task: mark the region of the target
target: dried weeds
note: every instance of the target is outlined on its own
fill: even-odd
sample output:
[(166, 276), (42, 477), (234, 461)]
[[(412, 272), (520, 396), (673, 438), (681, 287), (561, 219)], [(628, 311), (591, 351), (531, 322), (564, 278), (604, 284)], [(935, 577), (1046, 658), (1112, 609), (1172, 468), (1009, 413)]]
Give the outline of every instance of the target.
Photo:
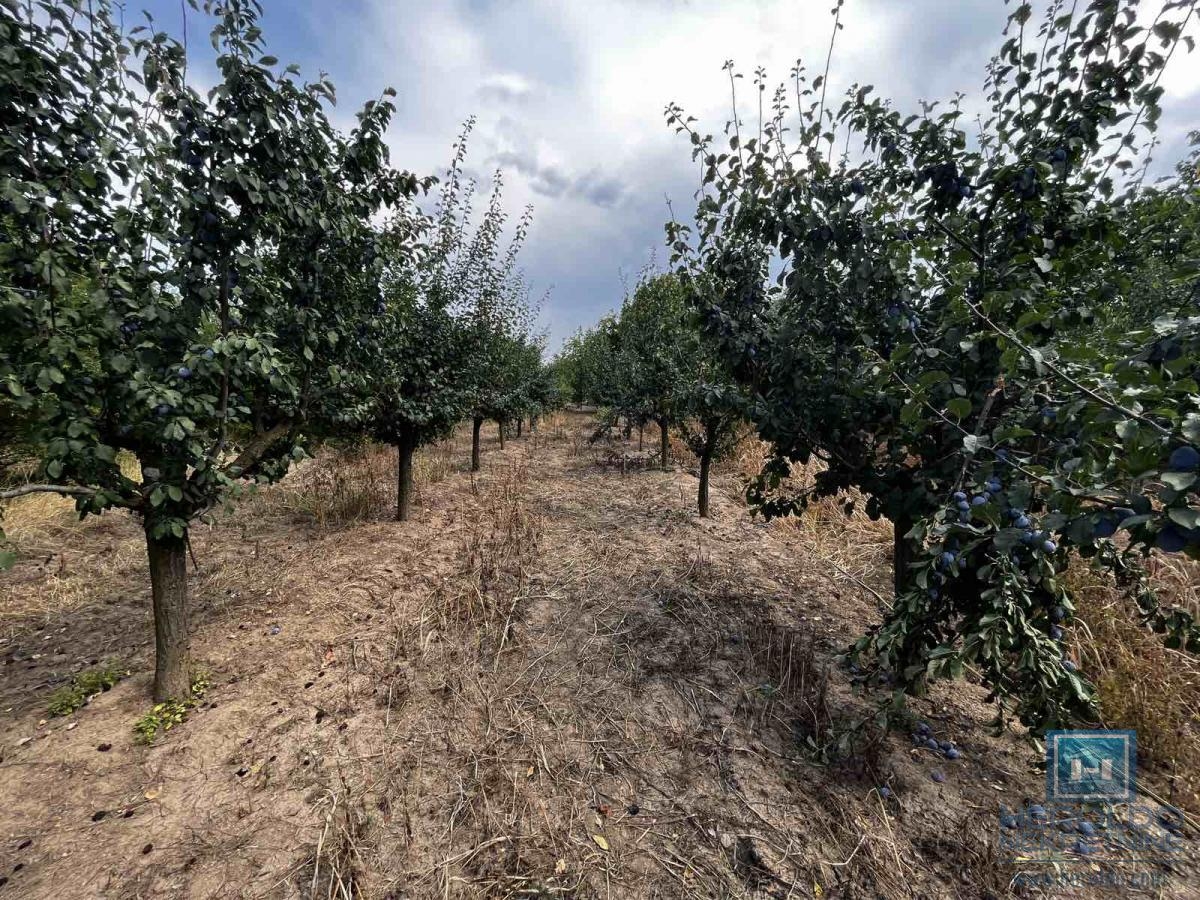
[[(462, 436), (446, 453), (448, 477), (426, 482), (412, 522), (391, 523), (382, 488), (386, 454), (359, 463), (364, 483), (378, 470), (378, 497), (361, 505), (323, 471), (300, 472), (233, 517), (197, 534), (195, 654), (214, 673), (208, 703), (157, 747), (136, 748), (127, 727), (145, 707), (146, 676), (124, 680), (68, 720), (38, 725), (44, 663), (21, 656), (23, 689), (2, 688), (13, 711), (0, 764), (0, 831), (17, 837), (2, 851), (20, 896), (399, 898), (404, 897), (976, 897), (1009, 895), (1012, 874), (995, 849), (996, 805), (1041, 793), (1032, 751), (1012, 737), (992, 738), (978, 729), (988, 712), (971, 688), (940, 691), (916, 710), (964, 751), (952, 766), (912, 747), (903, 736), (874, 736), (842, 757), (825, 758), (815, 749), (874, 709), (879, 698), (854, 691), (832, 658), (878, 611), (878, 601), (859, 582), (882, 585), (883, 537), (861, 552), (834, 545), (878, 530), (830, 508), (817, 536), (802, 526), (763, 526), (746, 518), (732, 473), (718, 478), (709, 521), (692, 512), (694, 481), (687, 471), (606, 473), (583, 451), (587, 415), (557, 415), (499, 453), (494, 430), (485, 437), (484, 472), (470, 475)], [(74, 607), (46, 607), (44, 631), (5, 610), (5, 620), (23, 655), (50, 628), (47, 651), (78, 656), (86, 637), (65, 624), (80, 616), (140, 672), (148, 663), (146, 600), (140, 567), (107, 581), (131, 600), (112, 614), (97, 596), (81, 594)], [(23, 597), (51, 581), (25, 561)], [(1194, 872), (1174, 875), (1173, 896), (1195, 896)], [(853, 579), (822, 565), (828, 552)], [(136, 531), (108, 536), (116, 544), (136, 541)], [(944, 784), (929, 779), (934, 764), (947, 771)]]

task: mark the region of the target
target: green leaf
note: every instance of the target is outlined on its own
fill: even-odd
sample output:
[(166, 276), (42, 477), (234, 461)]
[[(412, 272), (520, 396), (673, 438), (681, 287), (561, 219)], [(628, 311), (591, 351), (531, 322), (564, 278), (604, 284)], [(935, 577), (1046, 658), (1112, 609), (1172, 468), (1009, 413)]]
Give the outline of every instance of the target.
[(947, 402), (946, 407), (948, 412), (956, 418), (960, 420), (969, 415), (972, 409), (972, 405), (970, 401), (964, 398), (958, 398), (956, 397)]
[(1186, 472), (1165, 472), (1160, 475), (1161, 481), (1176, 491), (1183, 491), (1190, 487), (1196, 482), (1197, 478), (1196, 473)]
[(1185, 436), (1194, 443), (1200, 443), (1200, 414), (1194, 413), (1189, 413), (1185, 418), (1182, 429)]
[(1200, 525), (1200, 510), (1189, 508), (1174, 507), (1168, 510), (1168, 515), (1171, 521), (1188, 530), (1196, 528)]

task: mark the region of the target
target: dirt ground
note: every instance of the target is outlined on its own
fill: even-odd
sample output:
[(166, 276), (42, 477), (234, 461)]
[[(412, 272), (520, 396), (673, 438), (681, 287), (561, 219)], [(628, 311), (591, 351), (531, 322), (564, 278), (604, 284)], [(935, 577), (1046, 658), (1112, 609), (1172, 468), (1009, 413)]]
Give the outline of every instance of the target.
[[(0, 586), (0, 898), (678, 897), (971, 898), (1019, 896), (1200, 897), (1196, 853), (1139, 864), (1165, 881), (1155, 888), (1022, 888), (1020, 872), (1103, 872), (1082, 855), (1054, 865), (1014, 865), (998, 847), (999, 808), (1041, 801), (1045, 788), (1033, 748), (1017, 734), (993, 737), (985, 727), (992, 714), (973, 685), (947, 686), (912, 704), (913, 713), (962, 753), (956, 761), (912, 744), (907, 733), (872, 734), (870, 723), (881, 695), (856, 689), (833, 657), (878, 615), (887, 575), (877, 564), (883, 543), (863, 544), (835, 566), (822, 559), (805, 529), (760, 523), (748, 517), (731, 474), (717, 477), (711, 520), (696, 518), (694, 471), (614, 470), (587, 441), (591, 417), (569, 413), (499, 450), (494, 430), (487, 435), (482, 473), (462, 472), (462, 442), (435, 451), (446, 464), (421, 485), (414, 520), (399, 525), (378, 508), (364, 520), (332, 526), (284, 498), (302, 496), (303, 470), (193, 536), (193, 654), (212, 682), (200, 708), (150, 747), (137, 743), (131, 725), (148, 710), (152, 643), (148, 586), (137, 525), (117, 513), (76, 527), (57, 549), (21, 561)], [(134, 673), (70, 717), (48, 716), (49, 695), (74, 673), (107, 660)], [(844, 756), (813, 751), (857, 723), (863, 739)]]

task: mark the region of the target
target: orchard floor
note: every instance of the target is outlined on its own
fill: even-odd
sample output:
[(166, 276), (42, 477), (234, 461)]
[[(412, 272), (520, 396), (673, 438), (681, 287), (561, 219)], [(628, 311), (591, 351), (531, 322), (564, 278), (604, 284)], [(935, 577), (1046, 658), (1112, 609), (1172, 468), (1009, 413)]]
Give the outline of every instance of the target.
[[(136, 525), (118, 513), (71, 529), (56, 552), (24, 560), (0, 582), (0, 898), (865, 897), (1200, 896), (1195, 847), (1179, 860), (1138, 864), (1165, 882), (1152, 890), (1015, 887), (1018, 873), (1082, 875), (1105, 867), (1078, 856), (1058, 865), (1015, 866), (997, 849), (999, 804), (1017, 807), (1045, 796), (1033, 749), (1017, 735), (991, 737), (981, 690), (969, 685), (942, 687), (912, 710), (963, 752), (952, 762), (893, 733), (840, 762), (822, 764), (805, 746), (870, 715), (878, 698), (855, 691), (832, 657), (879, 614), (880, 544), (849, 547), (841, 565), (823, 559), (802, 529), (751, 521), (728, 474), (717, 479), (711, 520), (694, 515), (694, 472), (614, 471), (586, 441), (590, 417), (570, 413), (502, 449), (488, 433), (482, 473), (455, 470), (422, 487), (412, 522), (374, 518), (334, 528), (271, 498), (286, 482), (193, 536), (193, 654), (212, 682), (199, 709), (150, 747), (135, 742), (131, 724), (147, 711), (152, 650), (148, 587)], [(135, 673), (68, 718), (47, 717), (48, 696), (73, 673), (107, 658)], [(860, 558), (865, 588), (843, 563)], [(462, 443), (440, 452), (457, 462), (467, 455)]]

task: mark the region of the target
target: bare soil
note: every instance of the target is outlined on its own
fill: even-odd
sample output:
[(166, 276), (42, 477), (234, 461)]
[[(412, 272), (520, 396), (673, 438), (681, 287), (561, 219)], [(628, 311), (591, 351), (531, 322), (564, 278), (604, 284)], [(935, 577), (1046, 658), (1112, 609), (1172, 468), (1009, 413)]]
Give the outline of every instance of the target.
[[(958, 761), (913, 746), (906, 733), (875, 733), (872, 716), (885, 694), (855, 689), (835, 655), (878, 616), (887, 579), (874, 546), (852, 547), (832, 569), (803, 530), (752, 521), (729, 474), (714, 479), (713, 518), (696, 518), (694, 471), (614, 470), (587, 441), (591, 417), (567, 414), (499, 450), (494, 430), (485, 442), (484, 471), (420, 485), (413, 521), (399, 525), (383, 516), (331, 528), (270, 499), (303, 472), (193, 536), (193, 654), (212, 682), (199, 709), (150, 747), (136, 743), (131, 725), (149, 709), (152, 634), (144, 553), (136, 523), (117, 514), (76, 527), (58, 550), (22, 561), (0, 588), (0, 898), (851, 897), (855, 898), (1058, 896), (1200, 897), (1194, 847), (1181, 858), (1140, 864), (1166, 881), (1154, 889), (1023, 889), (997, 845), (999, 805), (1017, 807), (1045, 796), (1034, 750), (1019, 734), (989, 735), (981, 689), (959, 684), (912, 703), (913, 713), (962, 750)], [(71, 673), (113, 660), (135, 673), (69, 717), (48, 717), (48, 697)], [(858, 723), (860, 738), (845, 755), (814, 751)], [(1024, 871), (1101, 872), (1103, 867), (1081, 857)]]

